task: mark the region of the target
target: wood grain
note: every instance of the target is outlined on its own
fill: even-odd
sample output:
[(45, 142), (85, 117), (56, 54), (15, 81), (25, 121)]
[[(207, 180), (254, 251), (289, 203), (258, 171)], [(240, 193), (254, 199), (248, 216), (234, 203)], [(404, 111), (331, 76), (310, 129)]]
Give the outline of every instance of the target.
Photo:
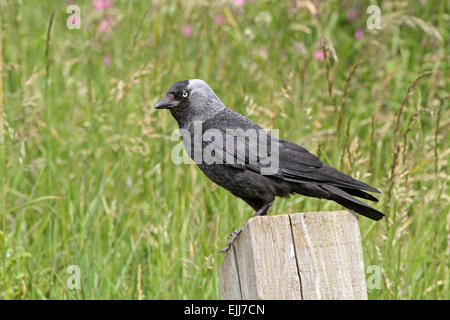
[(284, 299), (367, 299), (367, 295), (360, 232), (356, 214), (344, 211), (324, 212), (297, 213), (289, 215), (283, 215), (256, 217), (249, 220), (222, 263), (219, 271), (221, 299)]

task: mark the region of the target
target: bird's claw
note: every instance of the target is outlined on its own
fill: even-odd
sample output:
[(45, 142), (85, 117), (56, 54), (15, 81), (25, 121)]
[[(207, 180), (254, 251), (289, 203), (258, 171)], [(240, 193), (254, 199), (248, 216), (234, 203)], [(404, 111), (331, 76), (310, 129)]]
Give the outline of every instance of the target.
[(227, 247), (225, 247), (218, 252), (218, 254), (222, 253), (226, 253), (230, 250), (231, 246), (228, 242), (227, 244)]
[(227, 246), (219, 251), (219, 255), (221, 253), (227, 253), (231, 248), (231, 247), (235, 240), (242, 231), (242, 228), (241, 228), (234, 230), (228, 237), (229, 241), (230, 240), (227, 244)]

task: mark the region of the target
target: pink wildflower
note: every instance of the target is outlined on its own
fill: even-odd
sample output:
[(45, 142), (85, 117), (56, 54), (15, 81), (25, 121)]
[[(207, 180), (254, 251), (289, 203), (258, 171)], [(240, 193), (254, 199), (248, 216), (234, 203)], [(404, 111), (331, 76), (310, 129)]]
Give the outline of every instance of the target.
[(110, 66), (111, 60), (111, 59), (109, 55), (105, 54), (103, 58), (103, 61), (104, 65), (108, 66), (109, 64)]
[(364, 31), (361, 29), (357, 29), (354, 35), (354, 36), (356, 40), (360, 40), (363, 36), (364, 35)]
[(79, 17), (77, 15), (73, 15), (72, 20), (71, 18), (71, 23), (72, 25), (76, 25), (80, 23), (81, 22)]
[(317, 61), (323, 61), (325, 57), (324, 58), (324, 54), (323, 50), (319, 49), (317, 49), (316, 51), (315, 49), (314, 56)]
[(93, 0), (92, 3), (93, 7), (98, 11), (102, 11), (105, 9), (107, 9), (113, 7), (114, 5), (112, 0)]
[(224, 15), (218, 14), (217, 14), (214, 19), (216, 25), (220, 25), (223, 24), (224, 20), (225, 20), (223, 16)]
[(98, 30), (101, 33), (110, 32), (112, 28), (112, 26), (114, 21), (112, 17), (106, 16), (102, 20), (99, 25)]
[(351, 21), (355, 19), (358, 13), (358, 10), (355, 8), (351, 8), (347, 13), (347, 19)]
[(193, 32), (193, 28), (189, 25), (185, 25), (187, 26), (184, 26), (182, 30), (183, 34), (187, 37), (190, 37), (191, 36)]

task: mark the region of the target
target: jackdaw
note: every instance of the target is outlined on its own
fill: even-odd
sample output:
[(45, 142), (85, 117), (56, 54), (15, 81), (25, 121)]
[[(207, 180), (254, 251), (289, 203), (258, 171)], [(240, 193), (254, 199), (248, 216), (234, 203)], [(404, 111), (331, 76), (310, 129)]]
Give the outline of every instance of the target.
[[(257, 124), (244, 116), (227, 108), (203, 79), (192, 79), (178, 82), (172, 85), (165, 96), (155, 105), (155, 109), (169, 109), (179, 126), (184, 148), (205, 175), (215, 183), (242, 199), (256, 211), (253, 216), (266, 215), (276, 196), (285, 197), (295, 193), (311, 197), (332, 200), (345, 207), (373, 220), (380, 220), (384, 214), (354, 197), (378, 202), (376, 198), (363, 190), (376, 193), (380, 191), (325, 164), (316, 156), (296, 144), (271, 135)], [(237, 229), (230, 235), (231, 240), (221, 252), (227, 252), (241, 229)], [(205, 152), (211, 156), (205, 158)]]

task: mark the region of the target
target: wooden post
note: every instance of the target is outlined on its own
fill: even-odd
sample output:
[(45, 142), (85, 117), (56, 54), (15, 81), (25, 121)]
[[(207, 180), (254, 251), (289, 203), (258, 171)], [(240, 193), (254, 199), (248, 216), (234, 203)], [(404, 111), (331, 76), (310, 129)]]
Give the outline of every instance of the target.
[(358, 219), (355, 213), (344, 211), (316, 212), (258, 217), (250, 219), (224, 259), (219, 270), (221, 299), (361, 299), (367, 299), (367, 293), (360, 233)]

